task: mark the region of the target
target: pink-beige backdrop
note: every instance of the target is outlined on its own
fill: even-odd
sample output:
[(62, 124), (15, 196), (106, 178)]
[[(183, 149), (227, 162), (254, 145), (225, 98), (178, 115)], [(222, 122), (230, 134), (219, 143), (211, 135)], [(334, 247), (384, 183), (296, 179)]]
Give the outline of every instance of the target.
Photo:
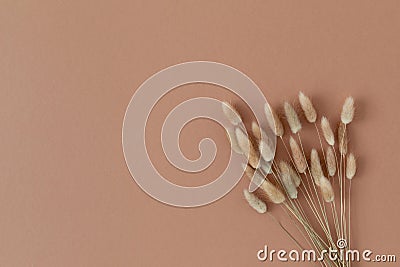
[[(0, 266), (283, 266), (284, 262), (259, 263), (255, 253), (265, 245), (278, 249), (295, 247), (270, 218), (256, 214), (243, 200), (242, 189), (248, 185), (245, 179), (225, 197), (211, 205), (194, 209), (181, 209), (162, 204), (149, 197), (135, 184), (125, 165), (121, 142), (121, 131), (124, 112), (134, 91), (151, 75), (168, 66), (187, 61), (206, 60), (228, 64), (246, 73), (257, 83), (273, 106), (279, 106), (283, 100), (294, 100), (300, 89), (312, 97), (318, 110), (336, 120), (343, 99), (350, 94), (356, 98), (358, 111), (351, 129), (351, 147), (359, 157), (359, 172), (353, 183), (353, 245), (361, 249), (368, 248), (380, 253), (399, 254), (399, 166), (400, 132), (398, 105), (400, 94), (400, 5), (398, 1), (84, 1), (25, 1), (1, 0), (0, 5), (0, 231)], [(220, 88), (208, 85), (189, 85), (176, 90), (161, 100), (149, 122), (149, 151), (161, 173), (176, 183), (186, 185), (204, 184), (213, 180), (226, 163), (228, 146), (222, 129), (208, 121), (196, 121), (184, 129), (181, 138), (182, 151), (190, 158), (196, 158), (198, 141), (207, 136), (214, 139), (220, 151), (214, 165), (200, 175), (189, 176), (178, 172), (169, 165), (162, 153), (159, 139), (161, 123), (171, 108), (186, 99), (196, 96), (208, 96), (231, 100), (233, 96)], [(305, 263), (292, 266), (311, 266)]]

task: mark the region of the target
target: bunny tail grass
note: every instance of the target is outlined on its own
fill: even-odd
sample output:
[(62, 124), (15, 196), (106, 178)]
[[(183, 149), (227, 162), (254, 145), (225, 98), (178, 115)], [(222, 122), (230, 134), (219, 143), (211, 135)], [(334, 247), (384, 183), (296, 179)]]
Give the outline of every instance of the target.
[(279, 204), (283, 203), (286, 199), (284, 195), (280, 189), (267, 180), (265, 180), (261, 185), (261, 187), (260, 187), (265, 193), (271, 202), (276, 203), (274, 204)]
[(322, 176), (319, 181), (320, 181), (320, 185), (321, 193), (325, 201), (328, 202), (328, 203), (333, 201), (334, 199), (334, 192), (332, 186), (330, 182), (326, 177)]
[(253, 135), (257, 140), (258, 142), (261, 138), (261, 130), (258, 124), (254, 121), (253, 121), (251, 125), (251, 127)]
[(353, 153), (349, 153), (348, 157), (347, 155), (346, 173), (346, 178), (351, 179), (355, 176), (356, 172), (356, 161), (355, 157)]
[(297, 191), (296, 186), (291, 176), (290, 169), (289, 171), (289, 166), (286, 162), (282, 161), (279, 163), (279, 167), (281, 171), (281, 177), (282, 181), (287, 193), (290, 197), (292, 199), (296, 199), (297, 197), (298, 192)]
[(351, 97), (347, 97), (343, 105), (341, 115), (341, 119), (342, 123), (347, 124), (348, 124), (352, 121), (354, 117), (354, 113), (355, 109), (354, 106), (354, 99)]
[(238, 143), (234, 129), (230, 128), (227, 128), (226, 131), (227, 137), (230, 143), (231, 147), (233, 150), (235, 152), (239, 154), (243, 153), (238, 144)]
[(335, 155), (333, 150), (332, 147), (328, 147), (326, 154), (327, 168), (329, 175), (329, 176), (333, 177), (336, 173), (337, 166), (336, 163)]
[(298, 116), (295, 110), (291, 104), (287, 102), (285, 102), (284, 105), (285, 115), (288, 123), (292, 132), (292, 133), (296, 134), (297, 133), (301, 130), (302, 126)]
[(271, 145), (268, 144), (267, 141), (261, 140), (259, 146), (260, 155), (261, 154), (263, 159), (268, 162), (272, 160), (273, 160), (274, 156), (274, 151), (272, 149)]
[(339, 147), (339, 151), (341, 154), (342, 155), (346, 155), (347, 153), (348, 145), (348, 141), (346, 128), (346, 124), (342, 123), (340, 123), (338, 129), (338, 137)]
[(335, 144), (335, 139), (334, 134), (331, 127), (328, 119), (324, 116), (321, 119), (321, 126), (324, 137), (327, 143), (332, 146)]
[(244, 156), (248, 159), (249, 163), (253, 168), (257, 168), (258, 167), (259, 159), (258, 151), (255, 149), (254, 144), (244, 132), (239, 128), (235, 128), (235, 133), (237, 140), (238, 145)]
[(272, 129), (276, 136), (282, 137), (284, 134), (284, 128), (282, 123), (279, 117), (274, 110), (270, 108), (268, 104), (265, 104), (264, 109), (268, 124), (271, 129)]
[(254, 194), (249, 192), (248, 190), (244, 189), (243, 194), (244, 192), (244, 196), (250, 206), (259, 213), (262, 214), (267, 212), (267, 207), (266, 203), (265, 203)]
[(311, 173), (314, 179), (315, 183), (319, 186), (321, 177), (324, 177), (321, 165), (320, 160), (318, 153), (316, 149), (312, 149), (311, 154)]
[(317, 118), (317, 113), (309, 97), (308, 97), (302, 92), (300, 92), (299, 95), (299, 101), (301, 105), (303, 111), (308, 122), (312, 123), (316, 123), (315, 122)]
[(287, 174), (291, 179), (295, 185), (296, 187), (300, 186), (301, 180), (298, 174), (297, 173), (288, 162), (284, 161), (280, 161), (279, 164), (279, 169), (281, 170), (281, 174), (284, 175), (286, 175)]
[(222, 109), (224, 114), (231, 124), (236, 126), (237, 125), (242, 122), (242, 119), (239, 113), (232, 105), (227, 102), (222, 102)]
[(293, 160), (299, 173), (303, 173), (306, 171), (307, 167), (306, 161), (304, 157), (303, 153), (300, 147), (294, 138), (291, 135), (289, 142), (292, 153)]

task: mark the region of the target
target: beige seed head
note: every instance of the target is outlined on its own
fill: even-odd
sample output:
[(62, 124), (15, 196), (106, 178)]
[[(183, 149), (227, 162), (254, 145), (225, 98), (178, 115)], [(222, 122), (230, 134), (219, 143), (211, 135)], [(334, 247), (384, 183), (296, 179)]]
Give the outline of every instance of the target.
[(261, 130), (258, 124), (254, 121), (253, 120), (251, 127), (253, 135), (257, 140), (258, 142), (261, 138)]
[(259, 160), (259, 156), (258, 152), (255, 148), (254, 146), (254, 142), (250, 140), (248, 136), (239, 128), (236, 128), (235, 131), (237, 142), (243, 154), (248, 160), (249, 164), (254, 168), (258, 167)]
[(327, 149), (326, 158), (327, 162), (327, 166), (328, 172), (331, 177), (335, 175), (336, 171), (336, 161), (333, 149), (329, 146)]
[(302, 126), (297, 114), (295, 110), (292, 105), (287, 102), (285, 102), (284, 105), (285, 115), (288, 123), (292, 132), (293, 133), (295, 134), (301, 130)]
[(320, 179), (320, 185), (321, 193), (325, 201), (328, 202), (328, 203), (333, 201), (334, 199), (334, 192), (332, 186), (330, 182), (326, 177), (322, 176)]
[(244, 169), (245, 175), (249, 178), (250, 182), (249, 189), (250, 192), (254, 192), (255, 190), (259, 188), (264, 181), (265, 180), (265, 176), (261, 173), (259, 169), (256, 170), (251, 167), (250, 165), (242, 164), (242, 168)]
[(321, 126), (324, 137), (327, 143), (332, 146), (335, 144), (335, 138), (331, 127), (328, 119), (324, 116), (321, 119)]
[(355, 176), (356, 172), (356, 161), (355, 157), (353, 153), (349, 153), (349, 155), (347, 157), (346, 173), (346, 177), (349, 179), (351, 179)]
[(351, 97), (347, 97), (342, 108), (341, 117), (341, 119), (342, 123), (347, 124), (348, 124), (353, 120), (354, 116), (354, 110), (355, 112), (354, 103), (354, 99)]
[(268, 124), (271, 129), (272, 129), (276, 136), (282, 137), (284, 134), (284, 128), (282, 123), (279, 117), (274, 110), (270, 108), (268, 104), (265, 104), (264, 109)]
[(239, 113), (232, 105), (227, 102), (222, 102), (222, 109), (224, 114), (231, 124), (235, 125), (235, 126), (242, 122), (242, 119)]
[(242, 152), (238, 144), (238, 143), (234, 129), (230, 128), (227, 128), (226, 131), (227, 137), (231, 145), (232, 150), (237, 153), (239, 154), (243, 153)]
[(301, 181), (300, 177), (290, 164), (284, 161), (280, 161), (279, 164), (279, 168), (281, 171), (282, 175), (288, 175), (291, 179), (296, 187), (297, 187), (300, 185)]
[(246, 164), (242, 164), (242, 167), (244, 171), (246, 176), (251, 180), (253, 177), (255, 171), (250, 165)]
[(338, 129), (338, 137), (339, 147), (339, 151), (342, 155), (346, 155), (347, 154), (348, 144), (348, 140), (347, 135), (346, 126), (344, 123), (340, 123)]
[(293, 137), (291, 135), (289, 142), (291, 148), (293, 160), (294, 160), (296, 167), (299, 173), (304, 173), (307, 167), (306, 161), (303, 154), (301, 149), (300, 148), (300, 147)]
[(264, 191), (267, 196), (273, 203), (278, 204), (279, 204), (285, 201), (285, 196), (280, 189), (277, 188), (277, 187), (267, 180), (265, 180), (261, 185), (260, 189), (261, 187), (262, 191)]
[(269, 174), (272, 173), (272, 167), (271, 169), (272, 164), (271, 161), (268, 162), (263, 159), (262, 159), (260, 164), (260, 168), (265, 174)]
[(310, 123), (314, 123), (316, 121), (317, 117), (317, 113), (309, 97), (308, 97), (302, 92), (300, 92), (299, 95), (299, 101), (300, 103), (306, 118)]
[(311, 172), (315, 182), (318, 186), (320, 183), (320, 178), (324, 176), (323, 173), (321, 165), (319, 156), (317, 151), (315, 150), (317, 149), (312, 149), (311, 154)]
[(293, 181), (297, 188), (298, 187), (299, 187), (301, 183), (301, 179), (300, 177), (294, 168), (289, 164), (289, 169), (290, 177), (291, 177)]
[(267, 211), (267, 207), (266, 203), (265, 203), (254, 194), (249, 192), (248, 190), (244, 189), (243, 194), (244, 192), (244, 196), (250, 206), (259, 213), (262, 214), (266, 212)]
[(261, 154), (263, 159), (268, 162), (269, 161), (273, 160), (274, 156), (274, 152), (271, 146), (271, 144), (269, 144), (268, 140), (263, 139), (259, 144), (259, 148), (260, 154)]
[(288, 195), (291, 199), (296, 199), (298, 193), (296, 187), (291, 178), (289, 174), (283, 174), (282, 172), (282, 181)]

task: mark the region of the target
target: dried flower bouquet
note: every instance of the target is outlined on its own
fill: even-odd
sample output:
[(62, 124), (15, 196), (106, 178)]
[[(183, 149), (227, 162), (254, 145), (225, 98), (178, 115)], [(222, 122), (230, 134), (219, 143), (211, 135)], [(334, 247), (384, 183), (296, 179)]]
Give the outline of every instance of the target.
[[(301, 137), (302, 123), (294, 107), (286, 101), (283, 106), (284, 114), (291, 133), (285, 133), (285, 129), (279, 116), (267, 104), (265, 108), (268, 124), (278, 139), (277, 145), (283, 145), (290, 161), (279, 160), (275, 158), (274, 148), (263, 128), (254, 121), (251, 126), (251, 134), (245, 134), (240, 113), (229, 103), (223, 102), (222, 109), (226, 117), (232, 123), (232, 128), (226, 131), (233, 151), (244, 155), (248, 160), (248, 164), (244, 166), (245, 173), (253, 183), (255, 180), (259, 187), (254, 193), (244, 190), (244, 196), (250, 206), (260, 213), (266, 213), (270, 215), (296, 244), (299, 248), (303, 249), (302, 243), (293, 236), (267, 209), (266, 201), (281, 206), (312, 249), (321, 255), (322, 251), (332, 249), (350, 249), (351, 231), (351, 184), (356, 172), (356, 160), (354, 154), (348, 152), (348, 125), (353, 121), (355, 108), (353, 97), (348, 97), (345, 101), (340, 116), (340, 123), (335, 134), (328, 119), (324, 116), (320, 118), (320, 125), (317, 124), (317, 113), (311, 100), (301, 91), (298, 98), (307, 123), (313, 124), (317, 133), (320, 152), (314, 148), (309, 151), (305, 150)], [(351, 261), (345, 258), (332, 260), (326, 255), (322, 255), (321, 266), (351, 266)], [(347, 248), (338, 247), (338, 242), (348, 241)], [(289, 135), (287, 145), (284, 138), (285, 134)], [(322, 138), (327, 143), (324, 147)]]

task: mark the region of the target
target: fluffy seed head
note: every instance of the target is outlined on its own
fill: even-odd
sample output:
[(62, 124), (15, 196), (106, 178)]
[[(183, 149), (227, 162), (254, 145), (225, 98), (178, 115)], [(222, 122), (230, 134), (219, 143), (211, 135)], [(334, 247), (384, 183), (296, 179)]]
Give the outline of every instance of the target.
[(231, 147), (233, 150), (235, 152), (239, 154), (243, 153), (242, 152), (238, 144), (238, 143), (234, 129), (230, 128), (229, 127), (226, 131), (227, 137), (231, 145)]
[(355, 176), (356, 172), (356, 161), (355, 157), (353, 153), (350, 153), (347, 157), (346, 173), (346, 177), (349, 179), (351, 179)]
[(222, 109), (224, 114), (231, 124), (236, 125), (237, 125), (242, 122), (242, 119), (239, 113), (232, 105), (227, 102), (222, 102)]
[(326, 177), (322, 176), (320, 179), (320, 185), (321, 193), (325, 201), (328, 202), (328, 203), (333, 201), (334, 199), (334, 192), (332, 186), (330, 182)]
[(348, 142), (346, 127), (347, 126), (343, 123), (340, 123), (338, 129), (338, 136), (339, 148), (339, 152), (343, 155), (347, 154)]
[(288, 175), (291, 179), (296, 187), (297, 187), (300, 185), (301, 181), (300, 177), (290, 164), (284, 161), (280, 161), (279, 164), (279, 169), (281, 170), (281, 174), (284, 175)]
[(319, 156), (317, 151), (315, 150), (317, 149), (312, 149), (311, 154), (311, 172), (315, 182), (318, 186), (320, 183), (320, 178), (324, 176), (323, 173), (321, 165)]
[(327, 166), (328, 172), (331, 177), (335, 175), (336, 171), (336, 161), (333, 149), (329, 146), (327, 149), (326, 158), (327, 162)]
[(309, 97), (308, 97), (302, 92), (300, 92), (299, 95), (299, 101), (300, 103), (306, 118), (310, 123), (314, 123), (316, 121), (317, 117), (317, 113)]
[(255, 171), (250, 165), (246, 164), (242, 164), (242, 167), (247, 177), (251, 180), (253, 177)]
[(244, 196), (250, 206), (259, 213), (262, 214), (266, 212), (267, 210), (267, 205), (254, 194), (249, 192), (248, 190), (244, 189)]
[(295, 185), (291, 177), (290, 178), (290, 173), (285, 171), (286, 172), (282, 171), (281, 174), (282, 181), (287, 193), (291, 199), (296, 199), (297, 197), (297, 193), (298, 193)]
[(269, 161), (273, 160), (274, 156), (274, 152), (271, 146), (271, 144), (269, 144), (268, 140), (264, 140), (264, 139), (259, 143), (259, 148), (260, 154), (261, 154), (263, 159), (268, 162)]
[(270, 108), (268, 104), (265, 104), (264, 109), (268, 124), (271, 129), (272, 129), (276, 136), (282, 137), (284, 134), (284, 128), (282, 123), (279, 117), (274, 110)]
[(249, 139), (249, 137), (239, 128), (235, 128), (235, 133), (238, 145), (240, 148), (244, 156), (248, 159), (249, 163), (253, 168), (257, 168), (258, 167), (259, 159), (259, 155), (257, 150), (255, 149), (253, 141)]
[(285, 196), (280, 189), (277, 188), (277, 187), (267, 180), (265, 180), (262, 184), (260, 188), (264, 191), (267, 196), (273, 203), (278, 204), (279, 204), (285, 201)]
[(285, 115), (288, 123), (292, 132), (295, 134), (301, 130), (302, 126), (297, 114), (295, 110), (292, 105), (287, 102), (285, 102), (284, 105)]
[(331, 127), (328, 119), (324, 116), (321, 119), (321, 126), (324, 137), (327, 143), (332, 146), (335, 144), (335, 138)]
[(249, 178), (250, 182), (249, 189), (250, 192), (253, 192), (259, 188), (264, 181), (265, 180), (265, 176), (257, 169), (258, 170), (253, 169), (250, 165), (242, 164), (243, 170), (244, 168), (245, 175)]
[(260, 168), (265, 174), (269, 174), (273, 172), (272, 171), (271, 165), (272, 165), (271, 161), (269, 162), (268, 162), (263, 159), (261, 159)]
[(291, 177), (293, 181), (297, 188), (298, 187), (299, 187), (301, 183), (301, 179), (297, 172), (294, 169), (291, 165), (289, 165), (289, 169), (290, 177)]
[(291, 148), (293, 160), (294, 160), (296, 167), (299, 173), (304, 173), (307, 167), (306, 161), (302, 152), (298, 144), (292, 136), (291, 135), (289, 143)]
[(253, 120), (251, 127), (253, 135), (258, 141), (261, 139), (261, 130), (258, 124), (254, 121)]
[(355, 112), (354, 103), (354, 99), (351, 97), (347, 97), (342, 108), (341, 117), (341, 119), (342, 123), (347, 124), (348, 124), (353, 120), (354, 116), (354, 110)]

